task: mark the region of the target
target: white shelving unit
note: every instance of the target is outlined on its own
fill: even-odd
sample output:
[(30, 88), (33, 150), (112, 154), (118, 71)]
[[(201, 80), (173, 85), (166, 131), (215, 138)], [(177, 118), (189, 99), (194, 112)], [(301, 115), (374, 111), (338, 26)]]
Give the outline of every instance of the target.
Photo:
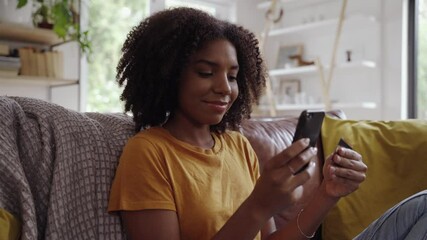
[(46, 45), (51, 45), (58, 44), (62, 42), (62, 40), (58, 38), (54, 32), (50, 30), (38, 28), (29, 27), (24, 25), (8, 23), (0, 23), (0, 39), (8, 41), (17, 41), (22, 42), (39, 44)]
[[(65, 79), (61, 79), (49, 77), (32, 76), (20, 75), (16, 76), (2, 75), (0, 72), (0, 95), (8, 95), (32, 97), (54, 102), (69, 108), (79, 110), (80, 81), (78, 77), (79, 65), (78, 53), (73, 52), (73, 49), (69, 50), (66, 47), (64, 55), (67, 65), (64, 61), (64, 66), (68, 72), (74, 72), (71, 75), (76, 77), (65, 76)], [(60, 46), (64, 41), (57, 37), (55, 33), (51, 30), (30, 27), (18, 24), (0, 23), (0, 42), (7, 44), (14, 48), (30, 46), (35, 48), (48, 49), (54, 46)], [(75, 63), (71, 60), (75, 58)], [(69, 93), (64, 95), (64, 91)], [(57, 96), (55, 100), (52, 97)]]
[(49, 87), (73, 85), (78, 84), (79, 80), (74, 80), (60, 79), (44, 77), (34, 76), (5, 76), (0, 74), (0, 84), (5, 84), (22, 85), (29, 86), (33, 85)]
[[(332, 49), (339, 20), (339, 10), (342, 4), (342, 0), (280, 0), (279, 5), (284, 9), (284, 14), (289, 13), (285, 22), (278, 22), (266, 33), (267, 43), (264, 50), (270, 67), (269, 72), (275, 104), (276, 114), (296, 114), (305, 109), (325, 109), (325, 105), (321, 102), (322, 93), (319, 70), (316, 65), (312, 65), (279, 69), (273, 68), (277, 56), (276, 47), (284, 45), (300, 45), (304, 46), (302, 55), (304, 59), (310, 61), (317, 57), (322, 60), (323, 70), (325, 77), (331, 68), (329, 59), (331, 58)], [(338, 48), (340, 56), (339, 61), (335, 60), (333, 78), (338, 77), (332, 83), (331, 90), (332, 108), (345, 110), (351, 118), (376, 118), (381, 101), (378, 93), (380, 86), (380, 71), (377, 60), (378, 53), (369, 50), (377, 47), (372, 45), (379, 44), (379, 38), (374, 34), (369, 34), (362, 31), (372, 31), (380, 26), (376, 12), (366, 7), (359, 1), (347, 0), (352, 3), (350, 13), (345, 15)], [(299, 80), (299, 91), (307, 100), (301, 101), (299, 96), (290, 102), (289, 97), (285, 98), (277, 94), (286, 94), (281, 86), (282, 82)], [(270, 107), (265, 98), (255, 111), (255, 114), (268, 115)], [(256, 6), (263, 16), (269, 8), (271, 1), (263, 1)], [(308, 22), (304, 19), (312, 19), (303, 14), (310, 14), (323, 17)], [(350, 61), (344, 57), (347, 50), (352, 50), (353, 55)], [(370, 0), (360, 0), (366, 2)]]

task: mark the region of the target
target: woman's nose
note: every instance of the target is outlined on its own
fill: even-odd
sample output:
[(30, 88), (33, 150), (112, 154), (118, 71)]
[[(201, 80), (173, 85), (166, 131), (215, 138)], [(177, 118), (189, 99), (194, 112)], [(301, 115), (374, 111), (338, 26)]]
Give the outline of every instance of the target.
[(224, 94), (230, 94), (231, 92), (231, 88), (229, 80), (227, 74), (224, 75), (222, 74), (215, 79), (214, 87), (214, 91), (217, 93)]

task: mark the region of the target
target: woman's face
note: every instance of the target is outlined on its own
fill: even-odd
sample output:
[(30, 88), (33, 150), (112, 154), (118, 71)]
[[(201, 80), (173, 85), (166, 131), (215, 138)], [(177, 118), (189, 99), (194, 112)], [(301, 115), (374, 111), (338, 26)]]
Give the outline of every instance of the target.
[(175, 112), (174, 116), (175, 120), (184, 120), (195, 126), (213, 125), (218, 124), (236, 99), (238, 95), (237, 73), (239, 69), (235, 47), (227, 40), (221, 39), (211, 41), (204, 44), (201, 49), (190, 56), (189, 63), (183, 71), (179, 80), (178, 107)]

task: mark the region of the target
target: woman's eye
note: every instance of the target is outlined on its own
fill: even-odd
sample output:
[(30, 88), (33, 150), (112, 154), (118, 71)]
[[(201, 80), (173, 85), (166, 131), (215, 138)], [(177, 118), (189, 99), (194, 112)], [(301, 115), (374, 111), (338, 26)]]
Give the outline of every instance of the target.
[(199, 72), (199, 74), (198, 72), (199, 76), (204, 77), (209, 77), (213, 75), (211, 72)]
[(229, 81), (236, 81), (237, 79), (237, 77), (235, 76), (228, 76)]

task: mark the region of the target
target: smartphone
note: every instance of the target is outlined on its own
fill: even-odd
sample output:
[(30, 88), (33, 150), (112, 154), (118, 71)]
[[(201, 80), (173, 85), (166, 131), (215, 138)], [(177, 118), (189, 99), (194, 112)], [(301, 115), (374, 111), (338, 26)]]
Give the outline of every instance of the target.
[(310, 140), (310, 146), (313, 147), (315, 146), (320, 134), (321, 129), (325, 113), (324, 111), (310, 110), (305, 110), (300, 114), (296, 128), (295, 134), (294, 135), (293, 142), (303, 138), (309, 138)]
[(346, 142), (345, 142), (343, 138), (340, 138), (340, 139), (337, 145), (338, 145), (342, 147), (347, 148), (352, 150), (353, 148)]
[[(346, 141), (345, 142), (343, 138), (340, 138), (340, 139), (337, 145), (345, 148), (353, 150), (353, 149)], [(333, 154), (332, 158), (334, 158), (334, 155), (337, 154), (337, 147)], [(336, 163), (332, 163), (333, 165), (337, 165)]]

